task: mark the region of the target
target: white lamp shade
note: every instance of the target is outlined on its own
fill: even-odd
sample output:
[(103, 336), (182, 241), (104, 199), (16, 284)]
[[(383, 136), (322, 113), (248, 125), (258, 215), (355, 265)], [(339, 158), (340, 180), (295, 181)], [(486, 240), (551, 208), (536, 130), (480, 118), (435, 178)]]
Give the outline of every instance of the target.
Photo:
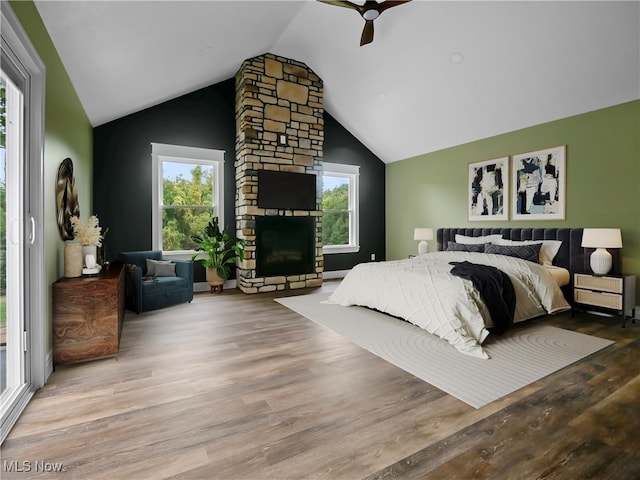
[(430, 228), (415, 228), (414, 231), (414, 240), (429, 240), (433, 239), (433, 230)]
[(585, 228), (583, 231), (582, 246), (590, 248), (622, 248), (621, 229), (609, 228)]

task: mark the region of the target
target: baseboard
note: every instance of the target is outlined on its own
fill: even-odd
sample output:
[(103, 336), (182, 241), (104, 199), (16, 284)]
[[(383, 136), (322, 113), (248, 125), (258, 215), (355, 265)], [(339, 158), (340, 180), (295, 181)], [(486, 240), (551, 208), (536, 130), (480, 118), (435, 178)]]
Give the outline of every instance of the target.
[(338, 270), (334, 271), (324, 271), (323, 274), (323, 279), (331, 279), (344, 278), (349, 271), (350, 270)]

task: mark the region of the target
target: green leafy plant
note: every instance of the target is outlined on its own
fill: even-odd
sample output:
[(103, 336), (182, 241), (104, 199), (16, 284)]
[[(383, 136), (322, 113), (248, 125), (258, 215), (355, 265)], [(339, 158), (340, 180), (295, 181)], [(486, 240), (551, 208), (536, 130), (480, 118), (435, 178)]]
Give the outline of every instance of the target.
[(242, 239), (231, 237), (226, 233), (226, 229), (221, 232), (218, 222), (218, 217), (213, 217), (200, 233), (191, 236), (192, 241), (196, 244), (196, 252), (192, 257), (192, 261), (200, 261), (205, 268), (213, 267), (222, 279), (228, 279), (231, 265), (237, 263), (238, 259), (244, 257), (245, 241)]

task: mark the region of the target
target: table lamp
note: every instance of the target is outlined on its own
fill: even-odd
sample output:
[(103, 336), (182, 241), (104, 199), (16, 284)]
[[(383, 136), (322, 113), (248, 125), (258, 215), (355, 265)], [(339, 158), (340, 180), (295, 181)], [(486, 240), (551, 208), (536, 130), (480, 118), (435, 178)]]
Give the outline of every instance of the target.
[(592, 270), (595, 275), (605, 275), (611, 270), (612, 264), (612, 255), (605, 249), (610, 248), (622, 248), (621, 229), (609, 228), (584, 228), (581, 246), (596, 249), (591, 255), (590, 260), (590, 265)]
[(428, 245), (426, 241), (433, 239), (433, 230), (430, 228), (414, 228), (414, 240), (420, 240), (418, 247), (418, 254), (421, 255), (428, 253)]

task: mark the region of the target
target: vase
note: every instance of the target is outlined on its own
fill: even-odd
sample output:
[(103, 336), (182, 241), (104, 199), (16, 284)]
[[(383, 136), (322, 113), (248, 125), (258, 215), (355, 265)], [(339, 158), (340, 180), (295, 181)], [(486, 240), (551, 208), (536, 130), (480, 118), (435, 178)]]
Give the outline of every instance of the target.
[(210, 293), (219, 292), (217, 293), (222, 293), (225, 280), (218, 275), (217, 270), (213, 267), (206, 267), (206, 280), (210, 287)]
[(87, 257), (88, 255), (92, 255), (93, 259), (92, 266), (91, 268), (95, 267), (97, 260), (97, 246), (93, 245), (85, 246), (84, 244), (82, 247), (82, 254), (83, 264), (86, 268), (87, 266)]
[(66, 243), (64, 249), (64, 277), (69, 278), (78, 277), (82, 275), (83, 261), (83, 246), (77, 243)]

